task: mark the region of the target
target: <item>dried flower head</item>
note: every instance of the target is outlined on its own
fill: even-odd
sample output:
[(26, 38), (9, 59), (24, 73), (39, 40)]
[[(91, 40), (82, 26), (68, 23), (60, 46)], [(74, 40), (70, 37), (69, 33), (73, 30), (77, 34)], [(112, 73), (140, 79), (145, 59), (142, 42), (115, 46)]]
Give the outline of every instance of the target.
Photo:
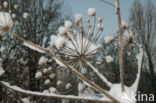
[(2, 35), (11, 30), (12, 26), (13, 26), (13, 22), (11, 17), (9, 13), (5, 12), (0, 12), (0, 35)]

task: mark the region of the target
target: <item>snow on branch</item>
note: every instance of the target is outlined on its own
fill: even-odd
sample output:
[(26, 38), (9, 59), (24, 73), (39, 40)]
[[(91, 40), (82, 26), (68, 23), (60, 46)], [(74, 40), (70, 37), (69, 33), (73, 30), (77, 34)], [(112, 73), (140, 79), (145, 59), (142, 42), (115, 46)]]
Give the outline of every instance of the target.
[(37, 51), (41, 53), (46, 53), (44, 51), (37, 48), (31, 45), (26, 42), (22, 43), (27, 47), (33, 50)]
[(110, 87), (112, 87), (113, 84), (107, 80), (107, 78), (100, 73), (97, 68), (96, 68), (90, 63), (85, 60), (84, 59), (85, 65), (86, 63), (88, 67), (89, 66), (92, 70), (95, 74), (96, 73), (99, 78)]
[(107, 101), (101, 100), (97, 98), (87, 97), (76, 96), (70, 95), (61, 95), (50, 93), (35, 92), (23, 89), (17, 86), (12, 86), (8, 83), (3, 81), (0, 81), (0, 86), (1, 84), (4, 88), (15, 91), (16, 92), (17, 92), (31, 96), (29, 95), (34, 96), (36, 96), (48, 98), (57, 98), (70, 100), (85, 101), (90, 101), (98, 103), (96, 102), (110, 103), (114, 103), (110, 101)]
[(139, 44), (135, 44), (139, 47), (139, 51), (140, 51), (136, 56), (136, 57), (138, 61), (138, 70), (137, 77), (135, 81), (130, 88), (131, 88), (131, 91), (132, 89), (135, 93), (137, 90), (140, 78), (141, 70), (143, 57), (143, 49), (141, 45)]

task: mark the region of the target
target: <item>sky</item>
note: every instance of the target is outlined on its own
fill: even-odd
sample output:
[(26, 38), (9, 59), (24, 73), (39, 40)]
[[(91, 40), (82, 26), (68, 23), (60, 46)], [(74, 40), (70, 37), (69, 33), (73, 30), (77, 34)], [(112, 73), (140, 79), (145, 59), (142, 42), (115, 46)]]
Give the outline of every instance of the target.
[[(116, 14), (116, 8), (113, 7), (105, 3), (101, 2), (98, 0), (66, 0), (66, 4), (67, 3), (69, 7), (71, 7), (72, 14), (74, 15), (78, 13), (78, 14), (82, 14), (83, 15), (83, 19), (85, 19), (89, 17), (87, 12), (88, 8), (95, 8), (97, 12), (97, 17), (103, 17), (103, 21), (104, 29), (103, 35), (112, 35), (117, 31), (118, 27), (118, 22), (117, 20), (118, 18)], [(126, 21), (127, 22), (128, 22), (129, 12), (134, 0), (120, 0), (121, 12), (121, 16), (122, 20)], [(115, 0), (105, 0), (110, 2), (114, 4), (115, 4)], [(152, 0), (155, 4), (156, 4), (156, 0)], [(143, 3), (147, 0), (141, 0)]]

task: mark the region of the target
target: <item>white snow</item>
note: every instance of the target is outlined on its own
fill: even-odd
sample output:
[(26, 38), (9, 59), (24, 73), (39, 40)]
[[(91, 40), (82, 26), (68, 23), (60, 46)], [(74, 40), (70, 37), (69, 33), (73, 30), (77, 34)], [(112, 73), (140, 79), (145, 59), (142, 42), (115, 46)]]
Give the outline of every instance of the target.
[(59, 64), (59, 66), (66, 67), (65, 65), (55, 58), (54, 59), (57, 64)]
[(51, 35), (50, 38), (50, 47), (54, 48), (52, 47), (55, 45), (55, 41), (57, 38), (57, 36), (55, 35)]
[(46, 65), (48, 59), (46, 57), (42, 56), (43, 57), (40, 57), (38, 64), (41, 65)]
[(2, 67), (2, 58), (0, 58), (0, 76), (5, 72)]
[(133, 97), (133, 91), (129, 88), (127, 86), (123, 86), (125, 87), (125, 92), (122, 92), (121, 84), (114, 84), (110, 90), (109, 93), (111, 95), (115, 98), (121, 102), (119, 103), (134, 103), (137, 102), (133, 99), (132, 95)]
[(71, 28), (72, 28), (72, 22), (70, 21), (65, 21), (65, 24), (64, 25), (67, 30)]
[(113, 39), (114, 41), (114, 37), (112, 36), (106, 36), (104, 39), (106, 44), (110, 43)]
[(57, 89), (54, 87), (50, 87), (49, 89), (50, 93), (56, 93)]
[(84, 83), (80, 82), (78, 84), (78, 90), (79, 92), (83, 92), (86, 87)]
[(49, 90), (45, 90), (41, 93), (46, 93), (44, 94), (50, 93)]
[(53, 79), (57, 76), (56, 75), (55, 73), (51, 73), (49, 76), (49, 78)]
[(0, 50), (0, 52), (3, 52), (5, 49), (5, 47), (1, 47)]
[(135, 81), (130, 88), (132, 89), (130, 90), (133, 90), (136, 94), (138, 86), (140, 78), (141, 70), (142, 63), (143, 57), (143, 52), (144, 54), (142, 46), (138, 44), (136, 45), (139, 47), (139, 51), (140, 51), (136, 56), (138, 63), (138, 70), (137, 77)]
[(128, 25), (125, 21), (123, 21), (121, 22), (122, 26), (122, 27), (126, 27), (127, 29)]
[(101, 81), (102, 79), (104, 83), (106, 83), (110, 88), (113, 84), (107, 80), (107, 78), (102, 75), (98, 70), (99, 69), (97, 69), (92, 65), (88, 62), (86, 62), (93, 71), (95, 73), (96, 73), (99, 78), (101, 78)]
[(105, 57), (107, 63), (111, 63), (115, 60), (112, 58), (112, 56), (109, 55)]
[(57, 36), (56, 40), (55, 41), (55, 45), (58, 50), (64, 47), (66, 43), (66, 39), (65, 38), (61, 36)]
[(45, 52), (38, 48), (26, 42), (24, 42), (23, 45), (33, 50), (37, 51), (41, 53), (45, 53)]
[(14, 19), (16, 18), (16, 14), (13, 13), (12, 16), (13, 20)]
[(26, 12), (23, 13), (23, 18), (26, 19), (28, 18), (29, 14)]
[(45, 80), (44, 84), (47, 85), (49, 85), (50, 84), (50, 80), (48, 79), (46, 80)]
[(52, 67), (48, 67), (48, 71), (52, 71)]
[(81, 14), (76, 14), (75, 17), (75, 23), (77, 24), (81, 22), (83, 17)]
[(0, 68), (0, 76), (5, 72), (1, 66)]
[(27, 98), (23, 98), (20, 100), (24, 103), (31, 103), (30, 100), (30, 98), (28, 96)]
[(3, 2), (3, 6), (6, 8), (8, 6), (8, 2), (4, 1), (6, 2)]
[(72, 85), (69, 83), (67, 83), (65, 87), (65, 89), (70, 89)]
[(86, 74), (87, 70), (86, 69), (82, 67), (81, 70), (82, 74)]
[[(67, 31), (67, 30), (64, 26), (60, 26), (58, 29), (60, 35), (65, 35)], [(67, 24), (66, 23), (66, 25), (67, 25)]]
[(43, 74), (41, 72), (37, 72), (35, 76), (36, 79), (38, 79), (42, 78)]
[(62, 81), (58, 80), (56, 84), (58, 86), (60, 86), (62, 83)]
[(88, 15), (91, 16), (95, 16), (96, 14), (96, 9), (94, 8), (89, 8), (88, 11)]
[(14, 7), (14, 9), (17, 9), (18, 8), (18, 4), (15, 4)]
[(47, 74), (49, 72), (47, 68), (44, 68), (43, 71), (44, 74)]
[(13, 25), (13, 22), (10, 14), (6, 12), (0, 12), (0, 28), (1, 26), (0, 31), (0, 35), (2, 35), (7, 31), (2, 30), (6, 27), (10, 27), (8, 28), (10, 31)]

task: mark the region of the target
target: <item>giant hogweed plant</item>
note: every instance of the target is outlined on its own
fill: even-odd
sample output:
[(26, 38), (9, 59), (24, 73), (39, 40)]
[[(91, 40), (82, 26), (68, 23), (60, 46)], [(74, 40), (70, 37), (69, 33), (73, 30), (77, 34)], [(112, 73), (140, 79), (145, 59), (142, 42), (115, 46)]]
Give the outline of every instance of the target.
[[(52, 57), (60, 66), (70, 70), (74, 74), (83, 82), (78, 83), (79, 94), (78, 96), (64, 95), (57, 94), (56, 88), (51, 88), (43, 92), (36, 92), (25, 90), (21, 88), (16, 86), (12, 86), (8, 83), (0, 80), (0, 85), (7, 89), (12, 90), (24, 94), (49, 98), (57, 98), (71, 100), (89, 101), (100, 102), (131, 103), (135, 103), (135, 100), (127, 99), (127, 97), (131, 99), (132, 93), (136, 93), (140, 77), (142, 60), (143, 58), (143, 51), (142, 46), (135, 41), (134, 36), (127, 24), (125, 22), (121, 22), (120, 11), (119, 0), (117, 0), (117, 9), (119, 29), (120, 34), (115, 37), (109, 36), (105, 37), (105, 43), (108, 44), (117, 40), (116, 45), (120, 50), (120, 64), (121, 84), (114, 84), (108, 81), (106, 77), (99, 72), (97, 68), (96, 68), (89, 62), (91, 58), (95, 57), (97, 52), (104, 48), (102, 44), (97, 43), (101, 35), (104, 28), (101, 17), (97, 19), (96, 12), (95, 8), (89, 8), (88, 11), (90, 18), (86, 19), (86, 23), (83, 22), (83, 17), (80, 13), (75, 15), (75, 22), (73, 23), (70, 21), (65, 21), (64, 26), (58, 27), (58, 35), (52, 35), (49, 44), (49, 48), (44, 48), (32, 42), (25, 39), (12, 31), (12, 27), (16, 25), (12, 19), (17, 16), (10, 12), (6, 12), (0, 11), (0, 34), (2, 37), (8, 34), (22, 41), (24, 45), (32, 49), (42, 53), (51, 55)], [(139, 52), (136, 56), (138, 63), (138, 71), (136, 79), (134, 83), (129, 87), (124, 85), (123, 62), (123, 54), (124, 46), (128, 46), (133, 45), (139, 47)], [(85, 67), (84, 65), (88, 66), (109, 88), (110, 86), (110, 90), (108, 91), (100, 87), (96, 84), (86, 78), (83, 74), (84, 70), (80, 70)], [(90, 87), (97, 92), (94, 92), (94, 97), (90, 94), (86, 94), (85, 90), (86, 86)], [(39, 60), (39, 65), (46, 64), (47, 58), (43, 57)], [(113, 58), (110, 56), (106, 56), (106, 62), (109, 63), (113, 62)], [(41, 79), (43, 75), (42, 72), (38, 72), (36, 74), (36, 79)], [(28, 13), (23, 13), (23, 18), (27, 19), (29, 15)], [(44, 84), (49, 84), (51, 80), (46, 80)], [(71, 84), (67, 84), (66, 87), (68, 90), (71, 86)], [(4, 73), (4, 70), (0, 67), (1, 75)], [(8, 6), (7, 2), (4, 2), (4, 7)], [(58, 81), (56, 84), (61, 85), (61, 81)], [(42, 71), (45, 72), (49, 72), (46, 69)], [(96, 95), (98, 91), (100, 95)], [(83, 96), (87, 95), (87, 97)], [(84, 25), (87, 24), (87, 26)], [(51, 70), (51, 68), (48, 69)], [(92, 21), (93, 18), (93, 23)]]

